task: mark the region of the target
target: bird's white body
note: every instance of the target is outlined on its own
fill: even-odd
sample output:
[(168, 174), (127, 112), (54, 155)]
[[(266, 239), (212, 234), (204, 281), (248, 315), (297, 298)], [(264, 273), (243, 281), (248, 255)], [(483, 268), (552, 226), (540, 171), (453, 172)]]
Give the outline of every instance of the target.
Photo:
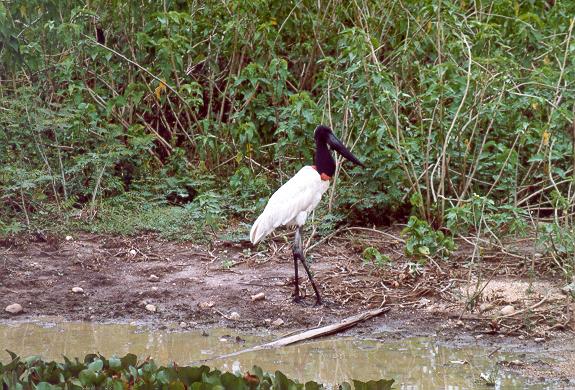
[(308, 216), (318, 205), (323, 195), (329, 187), (329, 180), (322, 180), (322, 178), (316, 169), (310, 166), (306, 166), (297, 171), (299, 172), (278, 189), (270, 198), (264, 210), (254, 223), (250, 232), (250, 239), (253, 244), (257, 243), (279, 226), (289, 226), (293, 225), (300, 226), (304, 225)]

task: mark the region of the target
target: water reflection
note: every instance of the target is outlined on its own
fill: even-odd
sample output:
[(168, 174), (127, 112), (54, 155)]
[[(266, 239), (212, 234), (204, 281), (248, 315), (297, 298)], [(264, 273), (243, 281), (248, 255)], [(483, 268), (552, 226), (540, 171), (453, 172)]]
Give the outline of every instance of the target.
[[(239, 367), (244, 371), (257, 364), (269, 372), (279, 369), (289, 376), (301, 380), (314, 380), (324, 383), (336, 383), (353, 378), (363, 380), (391, 378), (396, 379), (396, 389), (494, 389), (479, 381), (480, 375), (494, 370), (494, 361), (487, 356), (489, 352), (478, 348), (448, 348), (437, 343), (431, 338), (412, 338), (394, 342), (381, 342), (349, 338), (331, 338), (275, 350), (256, 351), (231, 358), (210, 361), (208, 365), (228, 370)], [(237, 333), (232, 330), (220, 329), (210, 330), (208, 336), (202, 336), (201, 332), (150, 331), (136, 326), (119, 324), (69, 323), (11, 323), (0, 325), (0, 350), (9, 349), (21, 355), (41, 354), (46, 359), (60, 360), (61, 356), (82, 357), (88, 353), (98, 352), (106, 356), (121, 355), (131, 352), (142, 358), (150, 356), (162, 364), (173, 361), (185, 364), (226, 354), (268, 341), (273, 338), (240, 335), (246, 342), (236, 343)], [(521, 378), (497, 372), (495, 389), (548, 389), (551, 385), (526, 385)], [(0, 360), (5, 361), (9, 357), (0, 354)]]

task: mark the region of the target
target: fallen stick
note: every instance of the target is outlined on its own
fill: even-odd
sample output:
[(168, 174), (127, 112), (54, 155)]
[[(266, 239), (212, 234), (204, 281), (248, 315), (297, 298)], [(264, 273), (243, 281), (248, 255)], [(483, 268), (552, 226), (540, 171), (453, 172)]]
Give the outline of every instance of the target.
[(273, 348), (290, 345), (302, 341), (336, 333), (350, 328), (356, 325), (360, 322), (362, 322), (386, 312), (391, 308), (385, 307), (365, 312), (348, 318), (347, 318), (340, 322), (335, 324), (329, 325), (319, 328), (309, 330), (302, 333), (287, 337), (262, 345), (263, 348)]
[(201, 363), (213, 360), (233, 357), (244, 353), (257, 351), (259, 350), (276, 348), (294, 344), (303, 341), (337, 333), (350, 328), (360, 323), (389, 311), (390, 307), (385, 307), (361, 313), (347, 318), (338, 323), (333, 324), (318, 328), (311, 329), (298, 334), (282, 338), (275, 341), (250, 348), (219, 356), (195, 362), (194, 363)]

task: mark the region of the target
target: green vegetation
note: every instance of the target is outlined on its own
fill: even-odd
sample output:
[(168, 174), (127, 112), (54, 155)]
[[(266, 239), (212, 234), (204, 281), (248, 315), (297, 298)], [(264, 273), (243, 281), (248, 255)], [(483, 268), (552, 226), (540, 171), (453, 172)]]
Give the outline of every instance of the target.
[[(25, 390), (76, 389), (163, 389), (178, 390), (182, 389), (209, 390), (252, 390), (259, 389), (296, 390), (300, 389), (311, 390), (323, 389), (324, 385), (311, 381), (302, 385), (288, 378), (278, 370), (273, 374), (263, 372), (261, 368), (255, 366), (252, 373), (248, 372), (243, 376), (212, 370), (206, 366), (197, 367), (179, 366), (174, 363), (166, 367), (158, 366), (150, 358), (138, 363), (137, 355), (129, 354), (121, 358), (113, 357), (108, 359), (100, 355), (91, 354), (86, 356), (82, 362), (77, 359), (71, 360), (65, 357), (63, 363), (45, 361), (37, 356), (22, 358), (9, 351), (12, 359), (7, 365), (0, 364), (0, 383), (4, 388)], [(383, 380), (364, 382), (353, 380), (354, 388), (358, 390), (390, 390), (394, 380)], [(345, 382), (335, 388), (344, 389), (351, 389), (350, 384)]]
[(386, 255), (382, 254), (377, 248), (373, 247), (368, 247), (363, 250), (362, 255), (365, 263), (372, 263), (375, 267), (381, 268), (390, 263), (391, 259)]
[(574, 1), (426, 1), (224, 1), (167, 0), (162, 2), (99, 0), (31, 0), (0, 2), (0, 234), (45, 227), (60, 228), (78, 225), (83, 229), (127, 233), (144, 230), (159, 231), (170, 237), (207, 236), (231, 220), (251, 221), (269, 194), (304, 164), (312, 163), (312, 132), (317, 123), (329, 124), (367, 165), (366, 170), (343, 165), (336, 177), (337, 190), (323, 219), (330, 228), (346, 220), (352, 223), (378, 225), (411, 219), (406, 232), (413, 257), (447, 253), (452, 247), (451, 235), (468, 233), (495, 236), (535, 231), (543, 237), (541, 250), (550, 254), (568, 274), (573, 268), (574, 141), (575, 85)]
[(455, 247), (455, 243), (451, 237), (446, 237), (442, 231), (432, 229), (427, 222), (419, 219), (415, 216), (411, 216), (406, 227), (402, 230), (402, 234), (408, 237), (405, 248), (405, 252), (408, 256), (421, 259), (424, 259), (430, 256), (437, 256), (445, 259)]

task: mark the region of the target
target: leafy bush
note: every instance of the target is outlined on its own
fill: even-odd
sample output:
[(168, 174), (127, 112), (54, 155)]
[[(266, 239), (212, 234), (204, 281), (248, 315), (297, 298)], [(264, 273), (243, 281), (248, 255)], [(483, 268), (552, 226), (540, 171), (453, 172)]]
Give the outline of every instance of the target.
[(371, 263), (377, 267), (381, 268), (390, 263), (391, 259), (386, 255), (382, 254), (377, 248), (372, 247), (368, 247), (363, 250), (362, 255), (365, 263)]
[(575, 229), (571, 226), (563, 226), (556, 223), (545, 223), (540, 226), (537, 243), (543, 254), (553, 257), (554, 262), (562, 271), (567, 280), (571, 279), (575, 273)]
[(455, 248), (455, 244), (453, 240), (450, 236), (446, 236), (442, 231), (434, 230), (426, 221), (418, 219), (416, 216), (411, 216), (407, 225), (402, 231), (402, 235), (407, 237), (405, 249), (406, 255), (419, 259), (424, 259), (430, 256), (447, 257)]
[(488, 198), (474, 194), (468, 201), (464, 202), (458, 207), (452, 207), (446, 210), (446, 227), (454, 234), (467, 233), (471, 230), (482, 232), (487, 231), (494, 235), (500, 235), (513, 234), (521, 236), (526, 234), (528, 227), (528, 213), (523, 209), (507, 204), (497, 206), (493, 200)]
[[(132, 3), (118, 6), (107, 1), (32, 0), (0, 3), (0, 210), (5, 231), (36, 224), (33, 214), (41, 212), (63, 218), (70, 209), (96, 208), (104, 200), (131, 192), (159, 198), (186, 192), (228, 194), (238, 201), (220, 198), (232, 214), (244, 218), (263, 205), (258, 201), (303, 166), (312, 162), (313, 130), (318, 123), (328, 124), (368, 165), (365, 170), (342, 165), (338, 175), (334, 220), (376, 224), (404, 221), (412, 214), (436, 228), (445, 227), (450, 209), (469, 225), (474, 224), (473, 194), (489, 199), (507, 220), (492, 222), (513, 232), (512, 217), (529, 211), (546, 218), (553, 208), (569, 209), (573, 171), (572, 107), (575, 103), (575, 77), (573, 37), (575, 2), (493, 0), (489, 2), (444, 1), (439, 5), (429, 0), (344, 2), (321, 3), (305, 0), (293, 4), (281, 1), (198, 2), (193, 0), (152, 2), (143, 7)], [(212, 181), (211, 187), (199, 184), (204, 177)]]
[[(278, 370), (273, 374), (265, 373), (257, 366), (243, 376), (213, 370), (206, 366), (197, 367), (179, 366), (174, 363), (168, 366), (158, 366), (149, 358), (139, 363), (136, 355), (129, 354), (121, 358), (114, 357), (108, 358), (93, 354), (87, 355), (82, 362), (77, 359), (71, 360), (65, 357), (63, 363), (47, 362), (36, 356), (22, 358), (9, 351), (12, 360), (5, 365), (0, 362), (0, 383), (4, 388), (25, 390), (30, 389), (44, 390), (59, 389), (192, 389), (218, 390), (223, 389), (237, 390), (260, 389), (303, 389), (308, 390), (323, 389), (324, 386), (312, 381), (301, 384), (288, 378)], [(355, 389), (391, 389), (394, 380), (383, 380), (369, 382), (353, 381)], [(338, 387), (342, 389), (351, 389), (350, 384), (345, 382)]]

